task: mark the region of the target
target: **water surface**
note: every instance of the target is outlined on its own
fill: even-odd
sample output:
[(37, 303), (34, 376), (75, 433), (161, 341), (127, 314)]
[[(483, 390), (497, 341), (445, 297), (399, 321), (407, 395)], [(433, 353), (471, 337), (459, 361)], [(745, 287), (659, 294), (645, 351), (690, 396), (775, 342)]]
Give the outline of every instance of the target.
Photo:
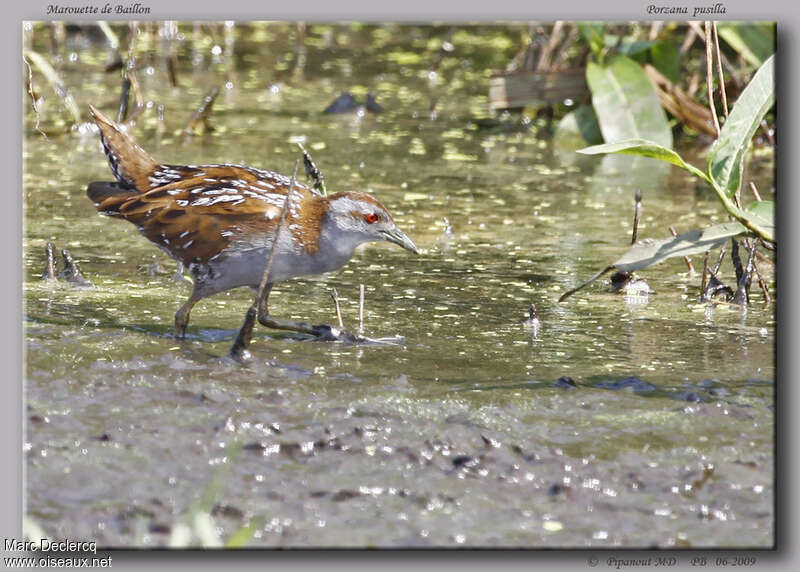
[[(333, 324), (332, 287), (339, 293), (346, 328), (357, 329), (359, 284), (366, 288), (365, 332), (371, 337), (402, 336), (403, 344), (359, 346), (318, 342), (257, 327), (249, 366), (240, 366), (224, 358), (253, 295), (245, 288), (198, 302), (185, 341), (172, 338), (173, 314), (189, 295), (190, 284), (173, 279), (174, 262), (137, 233), (132, 224), (98, 216), (85, 194), (86, 183), (111, 176), (95, 133), (90, 131), (43, 138), (27, 113), (24, 144), (26, 407), (26, 511), (50, 536), (95, 539), (103, 546), (162, 546), (210, 490), (214, 525), (223, 539), (253, 523), (252, 546), (768, 547), (773, 543), (774, 312), (754, 286), (751, 308), (697, 304), (699, 280), (679, 258), (641, 273), (655, 291), (647, 298), (625, 298), (602, 280), (561, 304), (557, 297), (615, 259), (629, 245), (634, 190), (644, 191), (643, 237), (665, 237), (670, 224), (682, 232), (725, 220), (713, 195), (681, 171), (645, 159), (581, 157), (549, 136), (542, 124), (520, 130), (515, 120), (485, 129), (487, 76), (514, 55), (513, 35), (502, 28), (465, 28), (448, 37), (456, 49), (431, 76), (429, 69), (448, 28), (313, 26), (306, 30), (306, 66), (298, 74), (294, 25), (240, 26), (205, 36), (187, 26), (179, 51), (179, 88), (171, 88), (159, 59), (138, 75), (146, 98), (154, 103), (132, 127), (136, 140), (159, 160), (173, 164), (231, 162), (291, 173), (302, 140), (323, 172), (330, 191), (358, 189), (377, 195), (423, 252), (418, 258), (389, 244), (366, 245), (341, 272), (277, 285), (269, 300), (277, 316)], [(63, 49), (62, 73), (88, 121), (88, 102), (113, 115), (119, 98), (119, 75), (104, 73), (105, 47), (73, 37)], [(95, 288), (77, 289), (41, 281), (46, 241), (70, 250)], [(320, 112), (346, 89), (361, 97), (375, 89), (383, 114), (333, 116)], [(215, 130), (190, 138), (179, 134), (204, 93), (214, 84), (222, 87), (210, 119)], [(772, 194), (772, 157), (758, 155), (751, 174), (764, 195)], [(533, 302), (542, 324), (536, 333), (522, 325)], [(700, 148), (685, 150), (697, 165), (705, 161)], [(150, 276), (148, 269), (156, 260), (167, 272)], [(155, 117), (158, 104), (164, 104), (163, 128)], [(47, 51), (46, 30), (33, 37)], [(764, 261), (761, 273), (771, 282), (772, 266)], [(728, 260), (720, 277), (734, 282)], [(58, 113), (52, 99), (45, 120)], [(576, 387), (555, 383), (566, 375)]]

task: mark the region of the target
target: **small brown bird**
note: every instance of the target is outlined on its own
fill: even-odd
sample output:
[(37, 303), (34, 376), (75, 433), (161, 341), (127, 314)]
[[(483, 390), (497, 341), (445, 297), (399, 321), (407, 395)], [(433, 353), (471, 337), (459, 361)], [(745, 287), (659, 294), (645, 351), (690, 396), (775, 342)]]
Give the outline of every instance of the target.
[[(175, 314), (176, 336), (184, 337), (192, 306), (203, 298), (240, 286), (259, 287), (291, 182), (290, 178), (274, 172), (228, 164), (177, 166), (157, 163), (122, 130), (94, 107), (89, 107), (99, 128), (102, 143), (116, 182), (90, 182), (87, 193), (100, 213), (131, 221), (143, 235), (185, 266), (194, 278), (194, 288), (188, 300)], [(287, 208), (283, 230), (279, 234), (264, 299), (258, 311), (258, 321), (267, 327), (295, 331), (317, 336), (329, 336), (330, 327), (278, 319), (269, 315), (266, 302), (272, 284), (298, 276), (313, 275), (335, 270), (346, 264), (360, 244), (372, 241), (392, 242), (414, 253), (419, 251), (410, 238), (397, 227), (387, 209), (373, 197), (363, 192), (347, 191), (326, 197), (296, 181)]]

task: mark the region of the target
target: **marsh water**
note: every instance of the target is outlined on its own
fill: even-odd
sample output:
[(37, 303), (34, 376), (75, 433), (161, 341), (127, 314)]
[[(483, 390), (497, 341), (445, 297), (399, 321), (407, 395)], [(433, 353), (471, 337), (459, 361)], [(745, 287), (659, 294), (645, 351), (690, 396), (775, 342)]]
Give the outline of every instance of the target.
[[(644, 210), (639, 236), (660, 238), (725, 220), (713, 195), (681, 171), (647, 159), (582, 157), (539, 124), (527, 125), (514, 116), (491, 119), (486, 100), (489, 70), (504, 67), (517, 48), (507, 28), (367, 26), (308, 26), (300, 53), (297, 26), (285, 24), (204, 28), (179, 26), (177, 87), (171, 87), (163, 60), (145, 57), (163, 39), (143, 34), (138, 78), (145, 100), (152, 101), (130, 132), (156, 159), (172, 164), (239, 163), (291, 174), (302, 141), (323, 173), (330, 191), (358, 188), (376, 195), (423, 252), (418, 257), (386, 243), (366, 245), (341, 272), (278, 284), (269, 299), (274, 315), (335, 324), (331, 290), (338, 291), (345, 328), (357, 329), (359, 284), (365, 285), (364, 333), (372, 338), (401, 336), (395, 344), (328, 343), (257, 327), (248, 366), (225, 358), (253, 295), (247, 288), (208, 298), (196, 305), (185, 342), (172, 338), (173, 314), (190, 293), (190, 283), (174, 278), (175, 263), (124, 222), (99, 216), (84, 193), (88, 182), (111, 176), (96, 134), (86, 124), (70, 134), (41, 134), (27, 109), (24, 126), (25, 511), (53, 538), (97, 539), (101, 546), (161, 546), (199, 543), (198, 515), (210, 514), (212, 528), (223, 541), (250, 526), (247, 546), (714, 547), (768, 547), (773, 544), (775, 345), (775, 311), (753, 286), (751, 308), (698, 304), (700, 278), (678, 258), (639, 273), (654, 291), (647, 297), (613, 294), (606, 278), (559, 304), (558, 297), (618, 257), (630, 243), (634, 190), (642, 189)], [(120, 73), (103, 72), (110, 50), (90, 34), (70, 33), (58, 50), (62, 76), (88, 122), (88, 102), (114, 116), (119, 101)], [(94, 287), (87, 290), (41, 280), (47, 241), (69, 250)], [(373, 89), (383, 113), (323, 114), (325, 107), (345, 90), (362, 100)], [(180, 133), (208, 88), (221, 87), (210, 118), (213, 131), (187, 137)], [(749, 174), (765, 195), (774, 192), (772, 155), (756, 153)], [(57, 126), (60, 105), (51, 97), (38, 127)], [(32, 46), (49, 53), (48, 28), (35, 28)], [(540, 313), (538, 331), (523, 325), (532, 302)], [(726, 257), (719, 277), (732, 284), (733, 271)], [(444, 40), (454, 48), (431, 70)], [(704, 149), (681, 149), (702, 166)], [(771, 282), (775, 271), (764, 261), (760, 272)]]

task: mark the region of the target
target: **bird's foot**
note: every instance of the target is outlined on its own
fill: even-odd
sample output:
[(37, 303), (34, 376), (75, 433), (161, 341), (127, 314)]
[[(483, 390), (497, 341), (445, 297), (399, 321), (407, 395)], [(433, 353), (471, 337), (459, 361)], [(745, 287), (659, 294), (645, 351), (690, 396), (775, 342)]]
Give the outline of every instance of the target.
[(312, 326), (313, 334), (321, 341), (340, 341), (350, 343), (355, 343), (361, 341), (362, 337), (350, 333), (340, 328), (328, 325), (322, 324), (320, 325)]

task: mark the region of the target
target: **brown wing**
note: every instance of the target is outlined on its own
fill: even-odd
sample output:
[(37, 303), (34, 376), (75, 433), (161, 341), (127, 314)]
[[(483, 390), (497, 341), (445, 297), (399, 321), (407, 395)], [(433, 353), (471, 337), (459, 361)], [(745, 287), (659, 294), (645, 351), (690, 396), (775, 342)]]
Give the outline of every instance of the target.
[[(289, 179), (271, 172), (229, 165), (210, 165), (206, 166), (161, 166), (171, 175), (180, 178), (152, 190), (139, 194), (121, 191), (104, 195), (97, 190), (96, 208), (101, 212), (130, 221), (149, 239), (186, 264), (194, 262), (208, 262), (235, 241), (247, 242), (249, 237), (274, 234), (285, 202)], [(320, 210), (326, 208), (325, 200), (303, 185), (296, 185), (287, 216), (288, 226), (306, 250), (315, 250), (321, 217)], [(317, 214), (311, 223), (303, 225), (291, 224), (307, 218), (312, 212)]]

